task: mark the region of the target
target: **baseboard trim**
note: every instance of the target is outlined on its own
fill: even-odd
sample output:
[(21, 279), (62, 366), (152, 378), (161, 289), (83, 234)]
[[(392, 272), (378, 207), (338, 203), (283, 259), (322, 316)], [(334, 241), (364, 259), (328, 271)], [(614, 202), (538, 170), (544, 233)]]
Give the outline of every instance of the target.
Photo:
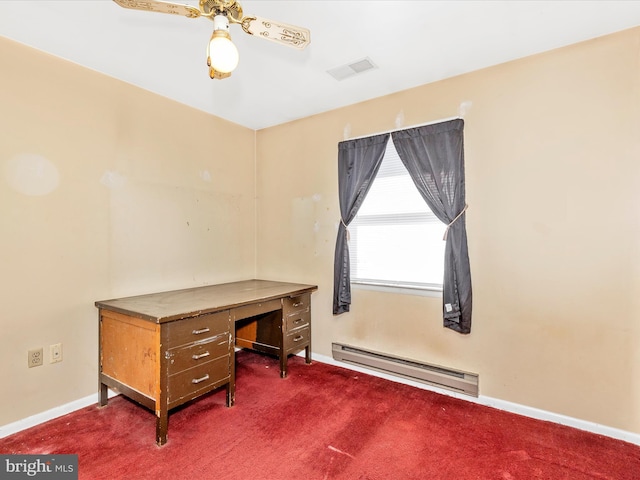
[[(477, 398), (399, 377), (337, 361), (330, 357), (318, 354), (312, 354), (312, 360), (370, 375), (448, 396), (540, 420), (552, 422), (635, 444), (640, 446), (640, 434), (635, 433), (551, 412), (482, 395)], [(94, 404), (98, 403), (98, 393), (85, 397), (26, 418), (0, 427), (0, 439), (5, 437)], [(109, 389), (109, 398), (119, 395)]]
[[(94, 394), (51, 409), (12, 423), (0, 426), (0, 439), (56, 418), (63, 416), (91, 405), (97, 404), (98, 400), (98, 393)], [(108, 394), (109, 398), (115, 397), (118, 393), (109, 390)]]
[(440, 388), (404, 378), (398, 377), (374, 370), (361, 367), (348, 363), (336, 361), (331, 357), (312, 353), (312, 360), (340, 367), (426, 390), (505, 411), (536, 419), (563, 425), (635, 444), (640, 446), (640, 434), (635, 433), (551, 412), (486, 396), (480, 395), (476, 398), (463, 394)]

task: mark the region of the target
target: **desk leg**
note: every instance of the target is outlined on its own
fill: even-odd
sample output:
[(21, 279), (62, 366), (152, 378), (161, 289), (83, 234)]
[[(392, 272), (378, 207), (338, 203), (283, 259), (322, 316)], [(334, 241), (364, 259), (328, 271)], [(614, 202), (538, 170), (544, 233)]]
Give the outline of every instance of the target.
[(306, 364), (310, 364), (312, 363), (311, 354), (311, 346), (309, 345), (305, 347), (305, 360)]
[(306, 364), (310, 364), (312, 363), (311, 354), (311, 332), (309, 332), (309, 338), (307, 346), (305, 348), (305, 360)]
[(235, 319), (231, 319), (229, 343), (229, 366), (230, 376), (229, 381), (226, 386), (226, 407), (232, 407), (235, 403), (236, 375), (235, 343)]
[(280, 377), (282, 378), (286, 378), (287, 376), (287, 358), (288, 358), (287, 354), (281, 351), (279, 356), (280, 358)]
[(156, 414), (156, 442), (158, 446), (164, 445), (167, 441), (168, 419), (168, 412), (166, 409), (162, 409), (159, 413)]
[(233, 386), (231, 382), (229, 382), (226, 387), (226, 406), (228, 407), (232, 407), (235, 403), (235, 386), (234, 384)]
[(235, 403), (235, 391), (236, 387), (235, 370), (235, 351), (232, 347), (230, 358), (230, 377), (229, 381), (226, 386), (226, 407), (232, 407)]
[(99, 386), (98, 399), (98, 405), (99, 407), (103, 407), (107, 405), (108, 399), (108, 387), (104, 383), (100, 382)]

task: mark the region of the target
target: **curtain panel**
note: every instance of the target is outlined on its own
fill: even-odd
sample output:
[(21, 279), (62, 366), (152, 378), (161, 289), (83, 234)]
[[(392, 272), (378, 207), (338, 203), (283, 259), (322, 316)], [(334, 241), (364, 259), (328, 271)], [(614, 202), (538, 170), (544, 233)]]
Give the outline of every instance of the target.
[(333, 314), (339, 314), (348, 312), (351, 304), (350, 264), (347, 227), (356, 215), (380, 167), (389, 137), (389, 133), (370, 137), (340, 142), (338, 146), (338, 165), (339, 199), (341, 218), (337, 236), (334, 263), (334, 287)]
[(459, 119), (449, 121), (395, 132), (391, 134), (397, 152), (425, 201), (436, 216), (447, 225), (443, 287), (443, 312), (444, 326), (464, 334), (471, 333), (472, 291), (465, 219), (466, 204), (465, 198), (464, 147), (463, 135), (464, 121)]

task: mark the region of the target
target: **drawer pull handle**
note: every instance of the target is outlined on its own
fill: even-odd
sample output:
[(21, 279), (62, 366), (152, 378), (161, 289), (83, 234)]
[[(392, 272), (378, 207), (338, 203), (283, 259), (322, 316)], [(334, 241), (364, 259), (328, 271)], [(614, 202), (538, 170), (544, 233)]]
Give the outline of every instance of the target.
[(301, 335), (296, 336), (293, 340), (294, 342), (298, 342), (302, 340), (304, 337)]
[(207, 333), (211, 330), (208, 328), (204, 328), (197, 330), (193, 330), (192, 333), (194, 335), (199, 335), (205, 333)]
[(196, 379), (192, 379), (192, 384), (196, 384), (200, 383), (209, 379), (209, 374), (206, 374), (206, 375), (200, 378)]
[(210, 352), (207, 351), (201, 354), (196, 354), (192, 355), (192, 359), (194, 360), (198, 360), (202, 358), (206, 357), (210, 355)]
[(294, 325), (297, 325), (303, 321), (303, 319), (301, 318), (299, 318), (294, 321)]
[(294, 303), (293, 305), (294, 309), (296, 307), (302, 306), (303, 304), (303, 302), (296, 302), (298, 303)]

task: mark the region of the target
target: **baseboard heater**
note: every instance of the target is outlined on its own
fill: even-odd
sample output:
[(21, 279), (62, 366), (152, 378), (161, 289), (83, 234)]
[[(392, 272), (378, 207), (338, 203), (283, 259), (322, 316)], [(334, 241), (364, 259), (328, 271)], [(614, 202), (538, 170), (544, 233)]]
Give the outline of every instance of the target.
[(477, 397), (478, 391), (479, 376), (475, 374), (397, 357), (337, 343), (332, 343), (332, 353), (334, 359), (363, 367), (369, 368), (389, 374), (395, 375), (434, 386)]

